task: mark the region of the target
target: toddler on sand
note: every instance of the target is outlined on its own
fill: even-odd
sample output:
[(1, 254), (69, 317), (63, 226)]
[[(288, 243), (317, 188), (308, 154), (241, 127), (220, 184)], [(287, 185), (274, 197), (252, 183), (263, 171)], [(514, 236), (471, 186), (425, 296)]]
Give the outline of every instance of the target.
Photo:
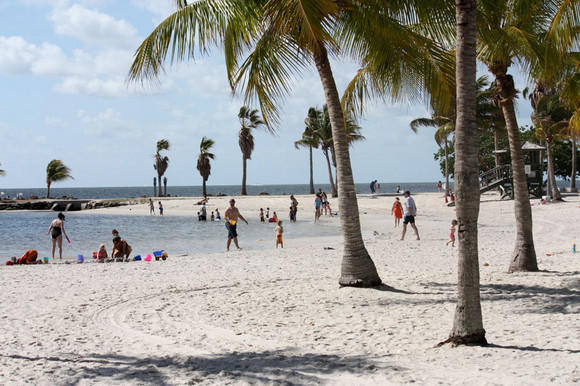
[(458, 223), (456, 219), (452, 220), (451, 225), (449, 237), (449, 241), (445, 244), (448, 245), (451, 243), (452, 247), (456, 246), (455, 245), (455, 235), (456, 227)]
[(106, 248), (104, 244), (100, 244), (99, 249), (97, 255), (97, 262), (103, 263), (104, 262), (105, 262), (108, 257), (108, 254)]
[(276, 235), (276, 247), (277, 249), (279, 244), (283, 249), (283, 242), (282, 237), (283, 231), (282, 222), (281, 220), (277, 222), (277, 225), (275, 229)]

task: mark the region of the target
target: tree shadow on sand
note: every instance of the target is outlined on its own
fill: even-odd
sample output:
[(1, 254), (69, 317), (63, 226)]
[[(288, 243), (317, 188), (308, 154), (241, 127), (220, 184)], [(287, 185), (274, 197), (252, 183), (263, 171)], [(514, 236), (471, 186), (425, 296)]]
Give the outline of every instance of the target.
[[(288, 351), (264, 351), (262, 352), (235, 352), (203, 356), (141, 357), (111, 354), (90, 354), (82, 356), (75, 354), (50, 357), (29, 357), (21, 355), (0, 355), (3, 359), (37, 362), (57, 362), (59, 367), (69, 367), (67, 379), (60, 379), (59, 384), (74, 385), (87, 380), (108, 381), (131, 381), (143, 384), (166, 385), (173, 384), (179, 379), (187, 379), (189, 384), (204, 382), (217, 383), (225, 383), (233, 381), (252, 383), (272, 383), (286, 385), (313, 383), (324, 383), (327, 379), (326, 375), (351, 374), (367, 374), (404, 371), (402, 367), (387, 365), (383, 360), (379, 363), (366, 356), (355, 356), (343, 357), (335, 355), (313, 354), (301, 354)], [(43, 368), (51, 368), (50, 363)]]

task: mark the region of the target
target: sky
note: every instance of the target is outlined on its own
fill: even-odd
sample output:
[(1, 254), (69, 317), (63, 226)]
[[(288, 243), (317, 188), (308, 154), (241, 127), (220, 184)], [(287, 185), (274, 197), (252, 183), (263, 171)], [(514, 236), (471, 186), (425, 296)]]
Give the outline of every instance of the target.
[[(170, 164), (166, 174), (169, 185), (201, 185), (201, 179), (195, 166), (201, 138), (207, 136), (216, 141), (209, 185), (231, 185), (240, 183), (242, 165), (237, 136), (239, 128), (237, 114), (244, 100), (232, 94), (227, 82), (223, 57), (218, 50), (189, 62), (168, 66), (158, 82), (143, 87), (127, 83), (127, 74), (136, 48), (158, 23), (173, 11), (173, 0), (0, 0), (0, 162), (7, 175), (0, 178), (0, 187), (11, 188), (44, 187), (46, 164), (53, 159), (59, 159), (72, 169), (74, 179), (55, 185), (60, 187), (125, 186), (149, 186), (154, 175), (153, 156), (157, 139), (167, 138), (172, 146), (168, 154)], [(437, 148), (433, 138), (434, 129), (426, 128), (415, 134), (410, 131), (409, 122), (414, 118), (430, 116), (425, 104), (388, 104), (373, 102), (361, 122), (366, 141), (355, 144), (350, 152), (355, 182), (427, 182), (442, 179), (438, 164), (432, 157)], [(262, 130), (255, 131), (255, 150), (248, 164), (248, 184), (285, 184), (308, 183), (308, 151), (295, 149), (293, 143), (301, 136), (308, 107), (324, 105), (324, 96), (319, 78), (313, 69), (295, 80), (293, 91), (282, 107), (281, 123), (274, 135)], [(341, 93), (357, 71), (356, 63), (334, 60), (332, 64), (338, 87)], [(314, 151), (314, 180), (319, 183), (328, 182), (328, 175), (322, 151)], [(518, 118), (520, 125), (530, 124), (530, 105), (525, 101), (518, 104)], [(515, 73), (516, 87), (522, 89), (526, 86), (521, 74)]]

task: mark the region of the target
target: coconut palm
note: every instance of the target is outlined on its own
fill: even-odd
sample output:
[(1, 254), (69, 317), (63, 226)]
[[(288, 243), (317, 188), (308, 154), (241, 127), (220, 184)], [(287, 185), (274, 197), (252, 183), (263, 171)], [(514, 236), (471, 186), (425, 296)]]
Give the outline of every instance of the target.
[(313, 148), (318, 148), (319, 142), (313, 131), (309, 126), (307, 122), (308, 118), (305, 121), (306, 128), (304, 130), (300, 139), (294, 142), (295, 148), (298, 149), (304, 147), (309, 149), (309, 174), (310, 176), (309, 183), (310, 195), (315, 193), (314, 187), (313, 174)]
[(50, 191), (52, 183), (61, 181), (69, 179), (74, 179), (70, 173), (72, 171), (60, 160), (54, 159), (48, 163), (46, 171), (47, 194), (47, 198), (50, 198)]
[(162, 177), (168, 168), (169, 160), (168, 156), (162, 156), (161, 151), (165, 151), (169, 150), (170, 146), (169, 141), (165, 139), (157, 140), (157, 149), (156, 153), (154, 157), (155, 161), (154, 168), (157, 172), (158, 177), (158, 196), (162, 196)]
[(456, 106), (457, 116), (455, 132), (455, 151), (456, 157), (455, 172), (456, 210), (458, 225), (458, 284), (457, 301), (453, 327), (448, 342), (455, 344), (486, 345), (485, 331), (483, 327), (480, 294), (478, 251), (478, 220), (480, 201), (478, 174), (478, 137), (476, 119), (476, 16), (477, 12), (476, 0), (456, 0), (457, 16), (456, 77), (457, 90)]
[[(291, 79), (311, 64), (315, 65), (324, 90), (332, 128), (339, 186), (339, 206), (344, 237), (343, 260), (339, 284), (353, 286), (373, 286), (382, 283), (363, 242), (345, 127), (345, 121), (328, 54), (347, 54), (371, 60), (374, 53), (382, 52), (382, 57), (395, 54), (397, 63), (383, 68), (392, 81), (409, 86), (442, 85), (442, 49), (421, 33), (437, 36), (442, 28), (442, 19), (454, 19), (441, 9), (441, 2), (434, 2), (430, 9), (415, 7), (423, 1), (390, 2), (386, 3), (367, 0), (287, 0), (269, 1), (201, 0), (190, 3), (177, 0), (178, 10), (162, 22), (146, 39), (137, 51), (130, 72), (130, 78), (144, 80), (158, 76), (171, 49), (172, 59), (181, 60), (192, 58), (197, 47), (204, 53), (213, 45), (224, 47), (228, 78), (234, 91), (241, 91), (248, 101), (257, 98), (265, 123), (272, 129), (279, 121), (278, 108), (291, 89)], [(418, 23), (431, 17), (432, 23)], [(388, 69), (397, 72), (391, 78)], [(409, 83), (402, 81), (412, 79)]]
[(558, 201), (562, 200), (560, 192), (555, 179), (554, 166), (552, 151), (553, 142), (567, 136), (569, 132), (569, 119), (572, 114), (561, 101), (558, 94), (551, 93), (551, 95), (547, 95), (541, 96), (537, 101), (532, 98), (532, 106), (534, 110), (531, 117), (536, 129), (536, 135), (539, 139), (544, 141), (546, 145), (548, 165), (548, 178), (550, 182), (551, 190), (550, 195), (554, 200)]
[(530, 58), (534, 57), (534, 49), (544, 26), (549, 24), (553, 9), (546, 0), (496, 0), (496, 1), (478, 1), (478, 57), (487, 66), (489, 71), (494, 75), (498, 94), (497, 103), (502, 110), (507, 128), (513, 178), (514, 201), (516, 225), (516, 241), (509, 268), (509, 272), (520, 271), (538, 271), (537, 261), (532, 228), (532, 217), (519, 130), (513, 101), (517, 94), (513, 78), (507, 71), (515, 60), (525, 66), (529, 66)]
[(215, 160), (215, 155), (210, 152), (215, 143), (213, 140), (208, 138), (204, 136), (201, 140), (200, 145), (200, 153), (198, 157), (197, 164), (197, 168), (202, 178), (202, 193), (204, 197), (207, 195), (206, 187), (206, 183), (211, 173), (211, 167), (210, 160)]
[(243, 170), (241, 191), (241, 195), (247, 195), (246, 185), (247, 171), (247, 160), (251, 159), (251, 155), (254, 149), (254, 138), (252, 134), (252, 130), (265, 125), (265, 123), (261, 118), (257, 109), (251, 109), (246, 106), (241, 106), (238, 116), (241, 125), (239, 133), (239, 145), (242, 153), (243, 165)]

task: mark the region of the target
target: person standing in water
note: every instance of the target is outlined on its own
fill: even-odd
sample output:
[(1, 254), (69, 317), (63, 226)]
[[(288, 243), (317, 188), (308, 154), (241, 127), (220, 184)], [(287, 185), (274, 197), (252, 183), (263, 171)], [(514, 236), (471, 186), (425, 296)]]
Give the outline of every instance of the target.
[(63, 213), (59, 213), (56, 219), (52, 221), (48, 229), (47, 234), (51, 234), (52, 246), (52, 258), (54, 261), (55, 255), (55, 250), (58, 243), (59, 251), (59, 259), (62, 260), (62, 236), (64, 235), (68, 243), (70, 244), (70, 239), (66, 233), (64, 225), (65, 217)]
[(155, 215), (155, 209), (154, 204), (151, 198), (150, 197), (149, 202), (150, 215)]
[(238, 251), (242, 249), (238, 246), (237, 233), (236, 229), (238, 218), (242, 219), (247, 225), (248, 223), (235, 206), (235, 200), (231, 198), (230, 202), (230, 206), (226, 210), (224, 214), (225, 224), (226, 228), (228, 231), (228, 236), (226, 244), (226, 251), (229, 251), (232, 239)]
[(158, 202), (159, 208), (159, 215), (162, 216), (163, 216), (163, 206), (161, 202), (161, 201)]
[(420, 241), (418, 230), (415, 224), (415, 218), (417, 210), (414, 200), (411, 196), (410, 191), (406, 190), (404, 194), (405, 199), (403, 203), (403, 215), (404, 213), (403, 222), (403, 227), (402, 234), (400, 240), (404, 240), (407, 228), (407, 224), (410, 224), (414, 231), (416, 235), (416, 239)]

